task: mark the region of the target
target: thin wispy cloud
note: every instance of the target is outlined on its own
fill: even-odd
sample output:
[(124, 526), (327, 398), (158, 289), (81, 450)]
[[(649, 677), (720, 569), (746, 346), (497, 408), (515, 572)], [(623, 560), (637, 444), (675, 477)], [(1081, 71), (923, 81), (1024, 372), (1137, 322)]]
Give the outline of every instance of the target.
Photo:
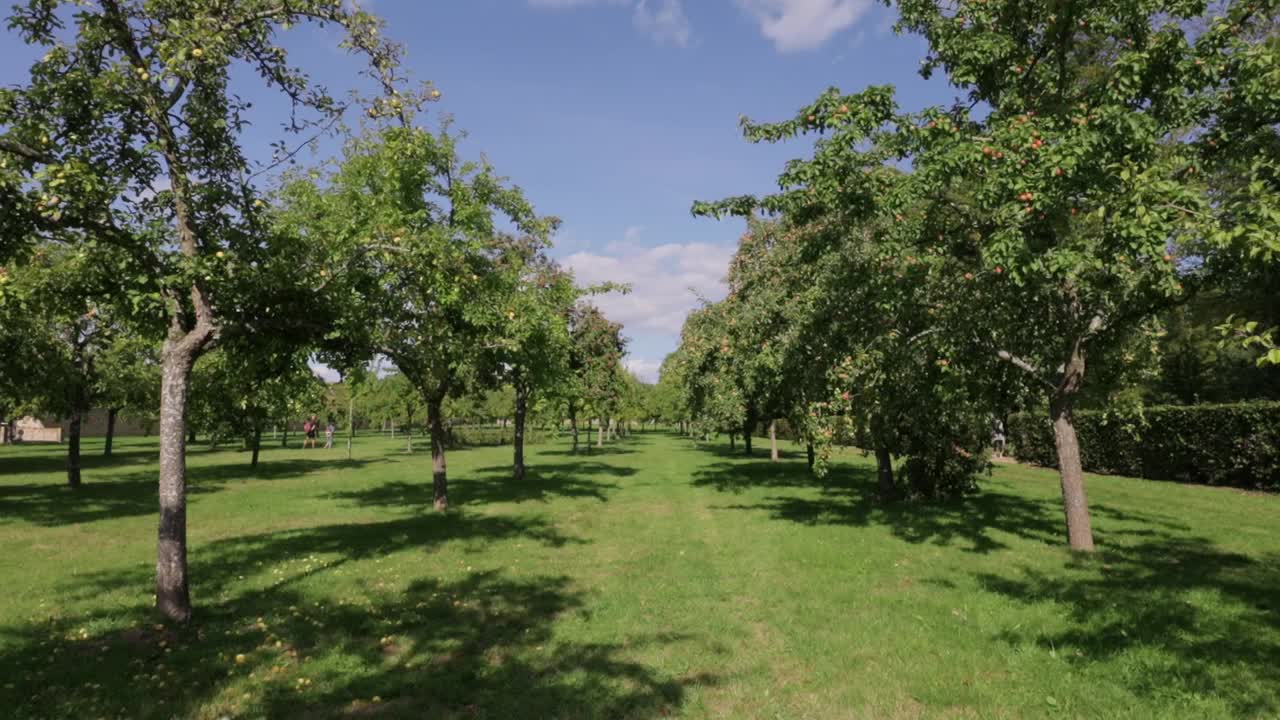
[(684, 9), (683, 0), (526, 0), (531, 7), (552, 10), (567, 10), (598, 6), (607, 7), (630, 8), (633, 25), (641, 32), (651, 37), (659, 43), (682, 47), (688, 46), (692, 38), (692, 28)]
[(779, 52), (790, 52), (815, 49), (823, 45), (835, 35), (853, 26), (873, 5), (872, 0), (735, 0), (739, 6), (757, 21), (762, 34), (771, 41)]
[[(851, 28), (874, 6), (874, 0), (723, 0), (732, 3), (756, 21), (760, 31), (781, 53), (815, 49), (822, 46), (837, 34)], [(661, 43), (682, 47), (689, 46), (693, 37), (693, 29), (685, 9), (685, 0), (526, 0), (531, 7), (555, 10), (564, 10), (596, 6), (610, 6), (631, 9), (634, 27)]]

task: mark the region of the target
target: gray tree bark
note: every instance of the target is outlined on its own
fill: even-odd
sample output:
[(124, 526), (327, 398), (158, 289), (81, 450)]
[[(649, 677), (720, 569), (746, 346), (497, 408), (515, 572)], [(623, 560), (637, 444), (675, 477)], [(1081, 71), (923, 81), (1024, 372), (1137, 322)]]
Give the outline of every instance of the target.
[(113, 444), (118, 408), (113, 407), (108, 409), (107, 425), (104, 449), (104, 457), (111, 457), (113, 452)]
[(887, 448), (878, 444), (874, 450), (877, 463), (877, 477), (878, 491), (882, 499), (886, 500), (893, 499), (896, 495), (896, 490), (891, 453)]
[(438, 511), (448, 510), (447, 469), (445, 447), (447, 439), (442, 414), (443, 397), (429, 398), (428, 405), (433, 471), (433, 490), (434, 508)]
[(73, 488), (81, 487), (81, 446), (82, 408), (77, 405), (73, 408), (69, 419), (68, 428), (67, 475), (68, 485)]
[(514, 417), (514, 435), (513, 439), (514, 453), (514, 477), (516, 481), (524, 480), (526, 471), (524, 456), (525, 431), (528, 401), (528, 390), (517, 382), (516, 387)]
[(187, 622), (192, 615), (187, 568), (186, 513), (186, 416), (189, 393), (190, 374), (197, 353), (188, 338), (170, 336), (163, 351), (160, 420), (160, 466), (159, 489), (160, 515), (158, 534), (156, 575), (156, 606), (162, 614), (178, 622)]
[(1050, 403), (1050, 416), (1053, 426), (1069, 545), (1072, 550), (1090, 552), (1095, 549), (1085, 488), (1078, 440), (1073, 418), (1073, 402), (1083, 382), (1085, 363), (1082, 340), (1077, 340), (1064, 367), (1062, 378)]

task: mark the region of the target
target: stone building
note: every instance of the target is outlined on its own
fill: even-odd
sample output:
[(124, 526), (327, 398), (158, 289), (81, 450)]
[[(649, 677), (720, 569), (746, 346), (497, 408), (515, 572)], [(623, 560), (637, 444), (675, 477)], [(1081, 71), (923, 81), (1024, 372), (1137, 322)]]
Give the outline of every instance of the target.
[[(28, 416), (17, 419), (14, 423), (13, 436), (18, 442), (61, 442), (66, 439), (69, 428), (69, 420), (48, 417), (42, 418)], [(106, 436), (110, 411), (104, 409), (94, 409), (83, 415), (81, 423), (81, 436), (86, 438)], [(135, 418), (117, 414), (115, 422), (114, 435), (118, 437), (131, 436), (144, 436), (153, 434), (155, 423), (141, 421)], [(5, 442), (11, 441), (8, 425), (0, 424), (0, 438)]]

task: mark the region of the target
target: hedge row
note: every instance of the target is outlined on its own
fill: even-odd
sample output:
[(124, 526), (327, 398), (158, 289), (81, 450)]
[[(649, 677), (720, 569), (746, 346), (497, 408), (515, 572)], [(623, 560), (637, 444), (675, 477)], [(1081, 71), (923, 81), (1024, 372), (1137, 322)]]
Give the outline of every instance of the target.
[[(486, 447), (512, 445), (514, 441), (514, 427), (501, 428), (477, 426), (454, 426), (449, 429), (451, 444), (456, 447), (464, 446), (471, 447)], [(544, 443), (548, 436), (546, 432), (530, 424), (525, 430), (525, 441), (527, 445), (532, 445)]]
[[(1074, 416), (1083, 467), (1088, 472), (1202, 484), (1280, 490), (1280, 402), (1255, 402), (1223, 405), (1156, 406), (1126, 411), (1077, 411)], [(1018, 460), (1045, 466), (1056, 466), (1057, 460), (1052, 427), (1047, 415), (1020, 414), (1009, 418), (1008, 441)]]

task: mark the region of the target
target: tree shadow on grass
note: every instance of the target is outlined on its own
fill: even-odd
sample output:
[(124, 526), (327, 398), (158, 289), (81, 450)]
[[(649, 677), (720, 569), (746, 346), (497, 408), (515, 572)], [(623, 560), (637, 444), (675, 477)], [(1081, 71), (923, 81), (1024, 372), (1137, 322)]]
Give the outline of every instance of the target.
[(536, 455), (547, 457), (560, 457), (583, 458), (613, 456), (631, 454), (640, 452), (634, 448), (616, 442), (597, 449), (594, 444), (588, 445), (584, 443), (576, 454), (571, 448), (551, 450), (538, 450)]
[[(381, 567), (353, 567), (351, 562), (406, 550), (429, 552), (442, 541), (490, 542), (521, 537), (553, 545), (574, 542), (540, 521), (449, 513), (378, 523), (330, 526), (219, 541), (197, 551), (193, 558), (196, 597), (207, 597), (189, 628), (154, 627), (146, 609), (79, 617), (0, 630), (0, 672), (14, 685), (0, 690), (0, 699), (15, 717), (120, 716), (134, 718), (187, 717), (494, 717), (654, 717), (678, 711), (688, 686), (715, 684), (715, 676), (664, 674), (635, 660), (647, 647), (699, 642), (698, 638), (660, 633), (625, 637), (609, 643), (573, 641), (553, 631), (557, 620), (592, 617), (586, 597), (563, 576), (513, 577), (502, 571), (469, 573), (458, 579), (419, 577), (404, 583)], [(143, 581), (136, 571), (106, 574), (75, 582), (79, 592), (101, 592)], [(274, 581), (264, 586), (237, 579), (262, 564)]]
[[(537, 463), (529, 466), (524, 480), (516, 481), (512, 476), (512, 468), (506, 465), (485, 467), (450, 479), (450, 503), (456, 507), (493, 503), (545, 502), (556, 498), (589, 499), (606, 502), (609, 495), (620, 487), (617, 483), (594, 479), (604, 477), (622, 478), (637, 474), (637, 469), (584, 460), (571, 463)], [(376, 507), (415, 508), (430, 507), (433, 501), (433, 490), (428, 479), (420, 483), (397, 481), (366, 489), (332, 493), (329, 498), (351, 502), (362, 507)]]
[[(12, 475), (30, 475), (51, 474), (65, 480), (67, 461), (67, 445), (51, 445), (39, 447), (24, 446), (0, 454), (0, 478)], [(104, 456), (99, 452), (83, 451), (81, 457), (81, 471), (88, 472), (145, 463), (157, 463), (159, 458), (158, 448), (116, 450), (111, 457)]]
[[(0, 524), (17, 521), (48, 527), (152, 514), (158, 512), (157, 469), (112, 475), (101, 479), (88, 475), (80, 488), (71, 488), (63, 482), (0, 484)], [(325, 469), (360, 467), (385, 460), (325, 460), (296, 459), (261, 463), (255, 472), (246, 465), (238, 463), (189, 467), (188, 472), (188, 496), (218, 492), (228, 483), (238, 480), (277, 480), (297, 477)]]
[[(1035, 499), (989, 487), (965, 497), (933, 502), (885, 502), (878, 497), (874, 468), (837, 466), (823, 479), (816, 478), (803, 464), (740, 460), (713, 464), (694, 473), (693, 484), (733, 494), (744, 494), (761, 488), (792, 492), (764, 497), (758, 503), (724, 506), (720, 509), (765, 511), (775, 518), (808, 525), (886, 526), (898, 538), (914, 544), (958, 545), (966, 551), (985, 554), (1010, 548), (997, 534), (1005, 533), (1031, 541), (1054, 545), (1066, 543), (1060, 501), (1053, 499)], [(1119, 510), (1097, 502), (1090, 507), (1094, 518), (1143, 523), (1147, 527), (1098, 529), (1095, 534), (1101, 544), (1122, 537), (1167, 536), (1171, 532), (1188, 530), (1188, 526), (1164, 515)]]
[[(1031, 645), (1059, 656), (1082, 671), (1095, 669), (1139, 695), (1168, 701), (1171, 696), (1219, 698), (1236, 717), (1265, 717), (1280, 711), (1280, 554), (1255, 559), (1220, 549), (1177, 518), (1155, 512), (1131, 510), (1095, 502), (1091, 507), (1099, 549), (1095, 556), (1067, 556), (1060, 499), (1029, 499), (994, 482), (975, 495), (942, 503), (882, 503), (876, 498), (874, 469), (837, 467), (825, 482), (811, 476), (803, 466), (741, 461), (715, 464), (696, 474), (693, 483), (756, 500), (723, 508), (767, 513), (776, 519), (808, 525), (886, 526), (896, 538), (915, 544), (928, 543), (983, 554), (1012, 547), (1000, 538), (1010, 536), (1063, 549), (1063, 570), (1046, 572), (1042, 566), (1010, 567), (1008, 572), (978, 574), (983, 589), (1028, 604), (1051, 604), (1066, 621), (1065, 628), (1045, 631), (1042, 625), (1023, 623), (1001, 632), (996, 638), (1015, 646)], [(955, 582), (942, 577), (937, 584), (955, 589)]]
[(1182, 537), (1103, 546), (1095, 557), (1069, 559), (1059, 573), (1026, 567), (1004, 574), (979, 574), (984, 589), (1027, 604), (1051, 604), (1066, 618), (1066, 628), (1051, 631), (1021, 626), (1001, 632), (998, 638), (1016, 646), (1034, 645), (1059, 656), (1079, 670), (1099, 663), (1122, 664), (1126, 672), (1107, 674), (1139, 696), (1168, 698), (1170, 694), (1213, 698), (1225, 704), (1236, 717), (1271, 717), (1280, 711), (1280, 555), (1272, 554), (1256, 559), (1218, 549), (1207, 539)]

